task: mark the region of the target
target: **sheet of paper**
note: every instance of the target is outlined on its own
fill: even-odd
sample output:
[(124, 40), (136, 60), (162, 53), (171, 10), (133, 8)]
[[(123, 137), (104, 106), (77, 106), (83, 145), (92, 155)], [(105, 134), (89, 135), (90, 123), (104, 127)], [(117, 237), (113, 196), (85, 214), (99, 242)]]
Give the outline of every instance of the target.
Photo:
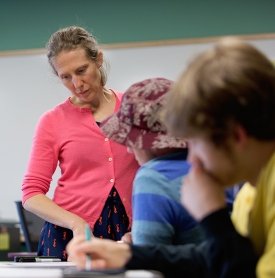
[(74, 267), (75, 265), (74, 263), (70, 262), (26, 262), (22, 263), (16, 262), (0, 262), (0, 269), (3, 268), (24, 268), (61, 268)]
[(162, 274), (158, 272), (143, 270), (127, 270), (125, 274), (125, 278), (163, 278)]
[(63, 269), (35, 268), (21, 268), (17, 267), (13, 268), (14, 267), (10, 268), (0, 268), (0, 278), (61, 278), (63, 277), (62, 270)]

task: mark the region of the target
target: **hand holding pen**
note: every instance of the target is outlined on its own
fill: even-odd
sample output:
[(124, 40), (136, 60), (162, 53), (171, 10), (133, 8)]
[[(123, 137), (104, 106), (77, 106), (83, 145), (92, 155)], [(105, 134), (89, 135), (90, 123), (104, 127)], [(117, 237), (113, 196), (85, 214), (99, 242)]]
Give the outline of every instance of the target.
[[(91, 232), (90, 227), (87, 223), (85, 226), (85, 239), (86, 241), (90, 241), (91, 239)], [(91, 257), (88, 253), (86, 256), (85, 266), (85, 270), (91, 270)]]

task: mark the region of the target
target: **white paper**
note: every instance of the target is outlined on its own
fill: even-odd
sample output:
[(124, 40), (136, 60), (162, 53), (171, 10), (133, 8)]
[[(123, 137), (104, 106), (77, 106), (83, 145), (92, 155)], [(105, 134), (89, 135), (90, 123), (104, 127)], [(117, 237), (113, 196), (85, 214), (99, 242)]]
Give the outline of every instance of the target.
[(163, 276), (159, 273), (143, 270), (129, 270), (125, 272), (125, 278), (162, 278)]
[(74, 267), (75, 265), (74, 263), (70, 262), (0, 262), (0, 269), (3, 268), (44, 268), (59, 268)]
[(62, 273), (62, 269), (38, 268), (21, 268), (17, 267), (13, 268), (8, 268), (2, 267), (4, 268), (0, 268), (0, 278), (61, 278), (63, 277)]

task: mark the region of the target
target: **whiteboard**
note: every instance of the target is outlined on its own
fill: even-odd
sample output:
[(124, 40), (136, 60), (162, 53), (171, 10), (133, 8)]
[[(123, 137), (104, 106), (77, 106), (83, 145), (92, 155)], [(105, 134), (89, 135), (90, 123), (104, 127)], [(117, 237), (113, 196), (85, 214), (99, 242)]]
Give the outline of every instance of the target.
[[(20, 56), (0, 57), (0, 121), (1, 125), (0, 164), (1, 183), (0, 204), (0, 218), (9, 219), (18, 219), (14, 202), (16, 200), (21, 199), (21, 188), (22, 180), (26, 167), (30, 151), (34, 129), (38, 119), (42, 113), (63, 101), (69, 96), (69, 94), (52, 72), (45, 55), (26, 55)], [(107, 85), (114, 90), (123, 91), (133, 83), (149, 77), (164, 77), (172, 79), (176, 79), (184, 69), (191, 58), (195, 55), (211, 46), (212, 43), (198, 44), (150, 47), (121, 49), (107, 49), (104, 51), (105, 57), (110, 66), (109, 75)], [(275, 59), (275, 39), (269, 40), (250, 41), (272, 59)], [(58, 171), (54, 178), (49, 195), (51, 197), (58, 175)]]

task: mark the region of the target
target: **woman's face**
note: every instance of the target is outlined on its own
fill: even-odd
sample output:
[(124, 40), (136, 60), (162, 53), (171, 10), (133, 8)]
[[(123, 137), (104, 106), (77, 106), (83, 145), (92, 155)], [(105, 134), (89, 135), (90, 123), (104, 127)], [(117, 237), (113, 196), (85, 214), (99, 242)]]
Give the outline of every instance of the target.
[(100, 93), (102, 93), (101, 76), (99, 69), (102, 64), (102, 54), (103, 53), (99, 52), (96, 62), (88, 58), (84, 49), (78, 48), (73, 50), (60, 52), (57, 56), (53, 61), (53, 65), (58, 75), (65, 87), (69, 89), (73, 97), (74, 102), (82, 105), (89, 104), (98, 98)]

